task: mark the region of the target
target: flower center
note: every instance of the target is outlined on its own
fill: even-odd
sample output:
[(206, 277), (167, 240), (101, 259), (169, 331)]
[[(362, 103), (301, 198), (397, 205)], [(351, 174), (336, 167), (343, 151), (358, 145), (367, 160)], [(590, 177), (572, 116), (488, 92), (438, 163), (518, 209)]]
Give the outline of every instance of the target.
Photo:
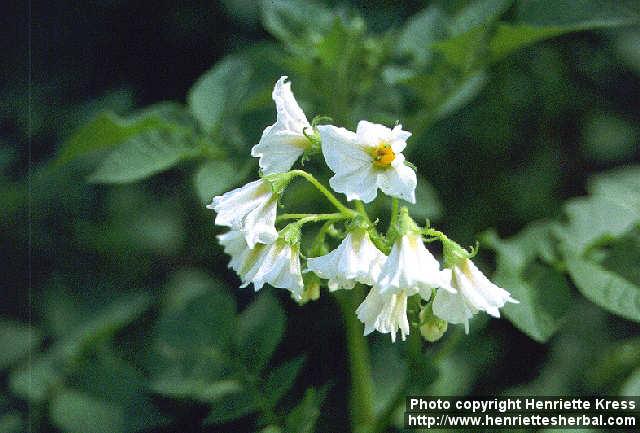
[(385, 142), (381, 142), (377, 147), (373, 149), (371, 153), (373, 158), (373, 163), (376, 167), (383, 168), (389, 167), (395, 158), (395, 154), (392, 149), (390, 144)]

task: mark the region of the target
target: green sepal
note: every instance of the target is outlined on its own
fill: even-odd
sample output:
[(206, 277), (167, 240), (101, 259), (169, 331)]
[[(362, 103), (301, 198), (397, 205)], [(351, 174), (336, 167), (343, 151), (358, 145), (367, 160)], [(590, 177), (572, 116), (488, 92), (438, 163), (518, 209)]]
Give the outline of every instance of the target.
[(478, 251), (479, 245), (478, 243), (473, 247), (468, 250), (464, 248), (454, 241), (447, 238), (442, 238), (444, 265), (448, 268), (452, 268), (464, 260), (470, 259), (476, 255)]
[(276, 173), (264, 176), (263, 175), (263, 180), (269, 183), (274, 194), (280, 196), (284, 191), (288, 185), (296, 175), (295, 171), (291, 171), (286, 173)]
[(278, 241), (282, 241), (292, 246), (299, 246), (300, 242), (301, 236), (300, 224), (298, 222), (294, 222), (289, 224), (282, 229), (279, 233)]

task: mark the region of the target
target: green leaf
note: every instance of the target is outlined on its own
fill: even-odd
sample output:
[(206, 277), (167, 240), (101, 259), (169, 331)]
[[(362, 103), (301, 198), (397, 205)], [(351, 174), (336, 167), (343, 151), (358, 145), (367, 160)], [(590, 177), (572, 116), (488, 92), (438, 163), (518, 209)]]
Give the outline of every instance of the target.
[(214, 404), (208, 416), (204, 421), (204, 424), (218, 424), (228, 422), (245, 416), (254, 412), (258, 408), (253, 398), (253, 395), (247, 392), (241, 392), (232, 394)]
[(300, 48), (310, 45), (330, 29), (334, 19), (333, 14), (326, 8), (311, 1), (289, 0), (263, 0), (261, 4), (262, 22), (266, 30), (286, 45)]
[(19, 433), (27, 431), (25, 424), (22, 417), (19, 413), (15, 412), (11, 412), (0, 415), (0, 431), (4, 433)]
[(51, 401), (49, 411), (53, 423), (64, 431), (71, 433), (105, 433), (120, 432), (125, 433), (126, 415), (122, 407), (105, 401), (82, 392), (71, 390), (66, 390), (55, 396)]
[(85, 433), (104, 431), (130, 433), (145, 430), (165, 424), (167, 420), (154, 406), (146, 393), (146, 380), (135, 367), (113, 355), (109, 350), (101, 349), (75, 364), (68, 380), (69, 387), (56, 396), (51, 403), (50, 414), (56, 425), (64, 431)]
[(187, 378), (168, 374), (155, 380), (150, 385), (151, 390), (166, 397), (178, 399), (187, 399), (205, 402), (215, 402), (225, 398), (231, 394), (242, 392), (244, 391), (239, 381), (231, 379), (221, 380), (213, 382), (209, 382), (202, 378)]
[(569, 2), (553, 0), (531, 0), (520, 3), (517, 9), (516, 21), (525, 22), (532, 25), (545, 26), (570, 26), (582, 28), (597, 28), (630, 25), (636, 24), (640, 18), (640, 3), (636, 0), (574, 0)]
[(442, 99), (437, 107), (434, 111), (434, 118), (438, 119), (446, 117), (452, 114), (472, 102), (484, 87), (488, 80), (487, 74), (483, 71), (479, 71), (468, 76), (462, 80)]
[(159, 131), (177, 124), (176, 119), (183, 117), (183, 108), (173, 103), (160, 103), (127, 118), (123, 118), (112, 112), (103, 112), (78, 130), (63, 144), (56, 161), (60, 165), (98, 150), (103, 150), (120, 144), (140, 134), (151, 131)]
[(38, 331), (30, 326), (16, 322), (0, 319), (0, 371), (10, 366), (22, 358), (39, 345), (41, 341), (41, 337)]
[(498, 18), (508, 10), (515, 0), (476, 0), (465, 6), (460, 12), (456, 14), (450, 27), (451, 34), (455, 36), (464, 33), (478, 26), (486, 26)]
[(618, 274), (609, 270), (597, 263), (579, 257), (575, 255), (567, 255), (566, 260), (567, 268), (575, 284), (583, 295), (592, 302), (613, 313), (628, 319), (640, 322), (640, 286), (632, 283)]
[(100, 342), (111, 338), (119, 331), (134, 321), (151, 306), (152, 301), (151, 297), (145, 294), (133, 294), (122, 296), (111, 304), (96, 313), (94, 318), (83, 325), (74, 331), (68, 336), (60, 341), (52, 348), (52, 352), (66, 359), (75, 357), (88, 348), (96, 345)]
[(180, 129), (156, 129), (146, 131), (130, 138), (120, 146), (115, 149), (104, 159), (89, 178), (90, 182), (103, 183), (129, 183), (145, 178), (174, 166), (182, 160), (195, 155), (198, 150), (191, 141), (191, 136)]
[(435, 188), (427, 181), (423, 177), (419, 176), (415, 192), (416, 196), (416, 204), (410, 205), (409, 206), (410, 213), (414, 219), (418, 220), (419, 219), (425, 220), (426, 219), (434, 220), (440, 217), (443, 211), (441, 202)]
[(275, 406), (280, 399), (291, 389), (304, 363), (305, 357), (301, 356), (290, 360), (271, 370), (264, 383), (263, 389), (266, 396), (271, 405)]
[(558, 330), (563, 321), (571, 302), (570, 289), (562, 273), (535, 260), (539, 258), (548, 263), (554, 263), (556, 254), (551, 236), (552, 224), (541, 222), (531, 225), (516, 236), (508, 240), (501, 240), (493, 233), (485, 234), (483, 242), (497, 252), (497, 268), (493, 278), (494, 282), (509, 291), (520, 304), (507, 304), (504, 308), (505, 316), (518, 328), (538, 342), (545, 342)]
[(250, 172), (252, 165), (239, 163), (241, 162), (225, 159), (227, 160), (213, 160), (203, 163), (197, 170), (195, 174), (194, 181), (195, 187), (201, 202), (206, 204), (210, 203), (213, 197), (224, 193), (230, 190), (241, 182)]
[(563, 274), (548, 266), (533, 263), (527, 270), (525, 275), (521, 277), (505, 274), (495, 273), (494, 282), (509, 291), (514, 298), (518, 300), (520, 304), (506, 304), (503, 310), (506, 317), (519, 329), (538, 342), (545, 342), (558, 331), (563, 322), (567, 311), (571, 304), (571, 296), (569, 287)]
[(432, 59), (432, 54), (431, 45), (436, 42), (445, 39), (448, 33), (447, 29), (449, 25), (448, 18), (441, 9), (436, 6), (431, 6), (410, 17), (407, 23), (399, 36), (397, 44), (397, 50), (402, 54), (410, 54), (418, 65), (425, 65)]
[(640, 3), (636, 0), (579, 0), (570, 2), (551, 0), (533, 0), (525, 2), (520, 2), (517, 8), (518, 12), (514, 23), (501, 23), (490, 43), (491, 61), (496, 61), (521, 48), (545, 39), (571, 32), (636, 24), (640, 22)]
[(236, 326), (235, 303), (224, 288), (216, 284), (214, 280), (202, 281), (195, 281), (191, 278), (176, 280), (172, 285), (180, 281), (188, 285), (181, 291), (188, 297), (177, 304), (168, 304), (154, 329), (153, 349), (148, 354), (148, 368), (153, 378), (153, 386), (155, 391), (174, 398), (182, 398), (211, 401), (215, 396), (231, 393), (236, 379), (232, 375), (235, 364), (230, 352), (231, 335)]
[(241, 105), (250, 76), (250, 65), (242, 57), (230, 56), (219, 62), (202, 76), (198, 80), (188, 93), (187, 100), (189, 109), (205, 131), (211, 134), (218, 130), (226, 119), (235, 114)]
[(618, 205), (626, 207), (630, 209), (640, 211), (640, 166), (630, 166), (609, 171), (591, 178), (588, 185), (589, 190), (592, 194), (605, 197), (610, 201), (614, 202)]
[(624, 396), (636, 396), (640, 395), (640, 367), (631, 374), (622, 386), (620, 391), (617, 395)]
[(160, 318), (156, 330), (156, 340), (162, 352), (172, 357), (189, 354), (202, 355), (206, 353), (225, 352), (229, 346), (230, 341), (235, 325), (235, 302), (223, 287), (217, 287), (204, 294), (193, 298), (183, 309), (175, 311), (169, 311)]
[(264, 368), (282, 338), (285, 328), (286, 321), (284, 311), (276, 299), (269, 292), (265, 292), (258, 297), (259, 298), (241, 313), (235, 335), (237, 352), (238, 356), (249, 370), (259, 371)]
[(37, 403), (45, 401), (49, 396), (50, 391), (62, 384), (63, 378), (59, 368), (52, 356), (41, 356), (33, 359), (32, 361), (21, 367), (12, 371), (9, 377), (9, 385), (12, 392), (19, 397), (31, 402)]
[(490, 60), (495, 62), (520, 49), (540, 41), (564, 34), (573, 31), (573, 29), (557, 27), (553, 26), (549, 27), (538, 27), (526, 24), (516, 24), (500, 23), (489, 44)]
[(285, 420), (285, 431), (300, 433), (311, 433), (315, 431), (315, 426), (320, 414), (320, 409), (322, 402), (324, 399), (324, 391), (317, 391), (313, 388), (307, 389), (301, 402), (289, 412)]
[(603, 243), (609, 242), (623, 235), (636, 226), (640, 220), (640, 209), (634, 209), (623, 203), (617, 203), (604, 196), (576, 197), (565, 204), (565, 212), (568, 218), (568, 223), (557, 230), (556, 234), (563, 242), (565, 249), (570, 250), (577, 254), (582, 254), (588, 249)]

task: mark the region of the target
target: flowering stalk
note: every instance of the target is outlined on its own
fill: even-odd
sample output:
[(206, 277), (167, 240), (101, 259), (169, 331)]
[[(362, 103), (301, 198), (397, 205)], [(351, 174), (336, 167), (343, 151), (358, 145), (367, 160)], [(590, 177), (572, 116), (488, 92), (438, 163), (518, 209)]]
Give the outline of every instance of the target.
[[(467, 250), (435, 228), (418, 226), (400, 200), (415, 204), (416, 167), (405, 159), (403, 152), (411, 135), (398, 124), (391, 128), (363, 120), (358, 123), (355, 132), (329, 124), (318, 125), (318, 116), (310, 123), (293, 96), (290, 85), (283, 76), (276, 84), (272, 95), (276, 105), (276, 122), (265, 129), (259, 143), (252, 148), (252, 155), (258, 158), (263, 177), (214, 199), (208, 207), (216, 212), (216, 224), (229, 227), (230, 231), (217, 237), (231, 258), (229, 265), (242, 279), (242, 288), (252, 284), (257, 291), (266, 284), (288, 290), (299, 305), (318, 299), (321, 285), (334, 292), (344, 318), (350, 370), (353, 431), (360, 433), (383, 432), (388, 426), (392, 415), (413, 382), (424, 370), (422, 343), (440, 340), (452, 324), (462, 324), (468, 333), (470, 318), (482, 311), (494, 317), (500, 317), (499, 309), (508, 302), (517, 303), (508, 292), (489, 281), (471, 260), (478, 252), (478, 245)], [(392, 341), (408, 339), (409, 370), (404, 385), (378, 419), (373, 418), (374, 393), (368, 345), (363, 336), (375, 331), (389, 335)], [(277, 215), (280, 198), (292, 180), (300, 176), (314, 186), (337, 211), (332, 213), (284, 213)], [(333, 174), (329, 181), (330, 187), (353, 203), (353, 209), (347, 206), (312, 174), (300, 169), (291, 169), (298, 160), (304, 161), (320, 154)], [(366, 204), (375, 200), (379, 191), (391, 197), (390, 222), (385, 234), (379, 232), (367, 213)], [(310, 245), (303, 245), (302, 231), (308, 223), (324, 222)], [(439, 241), (443, 248), (442, 266), (424, 243)], [(279, 231), (276, 223), (291, 221)]]

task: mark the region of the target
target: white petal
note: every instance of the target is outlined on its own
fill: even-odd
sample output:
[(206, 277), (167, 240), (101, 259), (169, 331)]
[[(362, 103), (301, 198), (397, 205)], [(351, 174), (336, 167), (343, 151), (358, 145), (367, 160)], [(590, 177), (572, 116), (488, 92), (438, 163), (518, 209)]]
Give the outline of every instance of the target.
[(322, 278), (329, 279), (329, 287), (332, 291), (340, 288), (351, 289), (356, 281), (366, 284), (372, 284), (376, 278), (384, 256), (371, 241), (366, 231), (357, 230), (349, 233), (337, 248), (324, 256), (307, 259), (307, 268)]
[(406, 140), (412, 135), (410, 132), (402, 130), (402, 125), (398, 124), (392, 129), (391, 134), (392, 138), (391, 143), (392, 150), (396, 153), (400, 153), (405, 149), (406, 145)]
[(344, 172), (336, 173), (329, 181), (330, 186), (337, 192), (344, 193), (347, 197), (347, 201), (356, 200), (361, 200), (366, 203), (373, 201), (377, 195), (376, 172), (372, 165), (364, 165), (354, 169), (349, 172)]
[(415, 191), (417, 183), (417, 177), (415, 171), (404, 164), (404, 157), (400, 154), (398, 154), (391, 167), (378, 173), (378, 185), (385, 194), (396, 197), (411, 203), (415, 205)]
[(225, 253), (231, 256), (231, 259), (228, 266), (232, 269), (237, 272), (240, 268), (250, 250), (249, 249), (242, 232), (231, 230), (228, 232), (217, 236), (219, 243), (223, 246)]
[(364, 334), (367, 335), (374, 330), (383, 333), (390, 333), (393, 342), (395, 342), (396, 331), (400, 330), (403, 341), (409, 333), (409, 325), (406, 313), (407, 301), (407, 295), (403, 292), (397, 294), (387, 295), (380, 294), (378, 290), (372, 288), (367, 296), (360, 306), (356, 309), (356, 314), (359, 320), (365, 324)]
[(301, 133), (303, 128), (310, 125), (304, 113), (298, 104), (291, 89), (291, 82), (286, 82), (287, 76), (282, 76), (277, 82), (272, 93), (272, 98), (276, 104), (277, 112), (277, 122), (282, 124), (291, 131)]
[(321, 147), (326, 162), (330, 169), (336, 173), (347, 172), (364, 166), (372, 164), (372, 157), (361, 148), (357, 142), (356, 134), (344, 128), (338, 127), (331, 125), (319, 125), (318, 130), (321, 140)]
[(206, 207), (216, 212), (215, 224), (230, 227), (243, 233), (249, 248), (253, 248), (257, 242), (264, 243), (272, 243), (277, 237), (277, 232), (275, 228), (275, 221), (277, 209), (277, 198), (272, 192), (270, 185), (262, 180), (257, 180), (219, 196), (214, 197), (212, 203)]
[(475, 312), (471, 307), (466, 304), (464, 297), (460, 294), (453, 294), (445, 290), (437, 290), (432, 306), (434, 314), (441, 319), (453, 324), (465, 324), (467, 327), (468, 320), (472, 318)]
[(408, 233), (395, 241), (390, 254), (382, 268), (376, 285), (382, 293), (397, 293), (404, 289), (410, 295), (440, 286), (445, 283), (438, 262), (426, 248), (420, 236), (412, 233)]
[(295, 162), (304, 152), (309, 143), (305, 136), (286, 131), (275, 131), (274, 128), (268, 127), (265, 131), (259, 143), (254, 146), (251, 151), (251, 155), (260, 158), (259, 165), (265, 175), (276, 173), (283, 173), (289, 171)]
[(363, 120), (358, 123), (356, 131), (357, 137), (357, 141), (360, 145), (368, 147), (378, 147), (383, 142), (391, 144), (393, 137), (392, 130), (383, 125), (377, 124)]

